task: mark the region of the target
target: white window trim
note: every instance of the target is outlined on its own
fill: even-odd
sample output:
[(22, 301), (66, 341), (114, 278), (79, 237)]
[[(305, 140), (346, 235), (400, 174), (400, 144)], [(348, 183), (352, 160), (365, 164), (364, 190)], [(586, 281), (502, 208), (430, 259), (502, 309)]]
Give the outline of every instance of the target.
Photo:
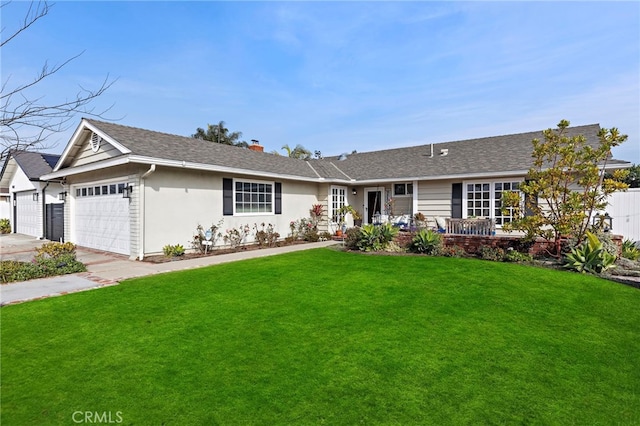
[[(481, 184), (490, 183), (489, 214), (488, 218), (495, 219), (494, 211), (495, 207), (495, 183), (514, 182), (524, 183), (524, 177), (514, 178), (505, 177), (501, 178), (486, 179), (463, 181), (462, 216), (463, 219), (468, 219), (467, 209), (468, 193), (467, 185), (472, 184)], [(502, 224), (496, 224), (496, 228), (502, 228)]]
[[(393, 183), (392, 184), (392, 193), (394, 198), (399, 198), (412, 197), (413, 195), (413, 190), (409, 192), (408, 185), (412, 185), (415, 183), (413, 182), (395, 182)], [(405, 194), (399, 195), (395, 193), (395, 185), (398, 185), (396, 184), (401, 184), (405, 186)]]
[(328, 206), (329, 212), (328, 210), (329, 222), (330, 222), (335, 224), (334, 217), (333, 190), (335, 189), (344, 191), (344, 205), (349, 205), (348, 194), (348, 186), (331, 185), (329, 189), (328, 198)]
[[(275, 181), (265, 181), (261, 180), (249, 179), (233, 178), (233, 216), (243, 217), (254, 216), (266, 216), (275, 215)], [(271, 212), (237, 212), (236, 205), (236, 182), (246, 183), (267, 184), (271, 184)]]

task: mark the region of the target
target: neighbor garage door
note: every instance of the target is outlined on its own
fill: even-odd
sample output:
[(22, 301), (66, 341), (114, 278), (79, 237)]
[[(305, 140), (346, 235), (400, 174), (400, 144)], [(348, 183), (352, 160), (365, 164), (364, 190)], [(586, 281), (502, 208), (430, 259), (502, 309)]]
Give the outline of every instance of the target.
[(124, 183), (116, 183), (77, 187), (75, 191), (75, 238), (77, 245), (112, 252), (130, 255), (130, 232), (129, 199), (123, 198), (122, 189), (125, 185)]
[(40, 232), (41, 204), (38, 200), (34, 201), (33, 197), (36, 192), (34, 191), (29, 191), (27, 192), (20, 192), (15, 194), (16, 198), (16, 207), (15, 212), (16, 216), (15, 220), (16, 224), (16, 232), (22, 234), (28, 235), (36, 237), (41, 237)]

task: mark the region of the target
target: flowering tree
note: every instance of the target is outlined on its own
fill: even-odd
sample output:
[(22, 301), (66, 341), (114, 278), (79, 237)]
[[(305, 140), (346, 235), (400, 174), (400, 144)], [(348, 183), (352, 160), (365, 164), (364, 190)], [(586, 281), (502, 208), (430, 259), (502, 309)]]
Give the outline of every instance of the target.
[[(569, 121), (561, 120), (556, 130), (550, 129), (544, 131), (544, 141), (533, 139), (533, 166), (528, 173), (527, 181), (519, 185), (520, 194), (515, 191), (503, 193), (502, 206), (504, 210), (513, 209), (513, 221), (504, 225), (502, 229), (525, 231), (527, 240), (539, 236), (555, 243), (556, 255), (560, 254), (560, 238), (566, 236), (570, 236), (582, 241), (588, 228), (590, 220), (595, 212), (606, 208), (608, 196), (616, 191), (625, 190), (628, 186), (624, 181), (627, 170), (616, 170), (609, 177), (605, 177), (605, 169), (613, 147), (620, 145), (627, 139), (627, 135), (620, 134), (617, 128), (601, 129), (598, 134), (598, 143), (596, 148), (588, 144), (584, 135), (567, 136)], [(524, 194), (523, 204), (520, 193)]]

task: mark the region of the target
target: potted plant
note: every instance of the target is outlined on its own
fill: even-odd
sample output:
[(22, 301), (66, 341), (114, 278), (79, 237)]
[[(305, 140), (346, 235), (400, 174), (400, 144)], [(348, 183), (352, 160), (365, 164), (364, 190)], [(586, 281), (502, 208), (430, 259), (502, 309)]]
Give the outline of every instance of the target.
[(340, 228), (344, 228), (345, 218), (346, 214), (351, 214), (354, 222), (354, 226), (362, 226), (362, 218), (359, 212), (350, 205), (345, 205), (338, 210)]

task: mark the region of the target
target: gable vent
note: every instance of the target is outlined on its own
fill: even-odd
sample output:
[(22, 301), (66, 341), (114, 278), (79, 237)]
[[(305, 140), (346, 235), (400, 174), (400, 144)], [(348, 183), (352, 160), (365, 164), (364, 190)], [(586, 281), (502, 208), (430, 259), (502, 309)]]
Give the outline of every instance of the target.
[(94, 132), (92, 132), (90, 143), (91, 144), (91, 148), (93, 152), (97, 152), (99, 148), (103, 138)]

